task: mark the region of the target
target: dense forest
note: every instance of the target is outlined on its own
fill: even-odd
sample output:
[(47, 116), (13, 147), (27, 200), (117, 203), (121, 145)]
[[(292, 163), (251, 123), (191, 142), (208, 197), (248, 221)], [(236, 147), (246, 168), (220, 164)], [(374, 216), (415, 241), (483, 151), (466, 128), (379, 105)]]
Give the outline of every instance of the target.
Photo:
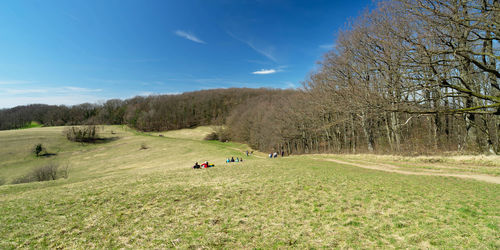
[(144, 131), (161, 131), (193, 127), (212, 124), (221, 125), (234, 107), (246, 102), (250, 99), (257, 96), (286, 92), (281, 90), (240, 88), (233, 88), (229, 89), (218, 89), (189, 92), (177, 95), (153, 95), (146, 97), (139, 96), (126, 100), (112, 99), (100, 104), (94, 104), (86, 103), (69, 107), (62, 105), (58, 106), (52, 105), (36, 104), (0, 110), (0, 130), (22, 128), (32, 121), (36, 121), (46, 126), (76, 125), (91, 124), (126, 124), (134, 128)]
[(338, 34), (334, 49), (327, 53), (319, 65), (319, 69), (310, 75), (302, 90), (291, 97), (260, 101), (254, 109), (242, 108), (245, 113), (229, 117), (227, 123), (233, 139), (247, 142), (260, 149), (271, 149), (305, 153), (322, 152), (436, 153), (446, 151), (460, 151), (498, 153), (500, 149), (500, 89), (499, 85), (500, 37), (500, 0), (485, 0), (463, 1), (400, 0), (380, 2), (378, 8), (361, 16)]
[(498, 154), (500, 150), (500, 0), (478, 0), (470, 1), (448, 0), (439, 1), (423, 0), (381, 1), (376, 9), (365, 13), (338, 33), (334, 49), (325, 54), (316, 71), (310, 74), (300, 90), (245, 89), (216, 89), (173, 95), (138, 97), (126, 100), (110, 100), (102, 104), (84, 104), (71, 107), (62, 106), (32, 105), (0, 110), (0, 129), (18, 128), (33, 120), (48, 125), (97, 124), (125, 124), (144, 131), (157, 131), (213, 124), (226, 125), (224, 133), (232, 140), (244, 142), (259, 150), (284, 151), (289, 154), (322, 152), (355, 153), (365, 152), (406, 154), (410, 153), (429, 154), (451, 151)]

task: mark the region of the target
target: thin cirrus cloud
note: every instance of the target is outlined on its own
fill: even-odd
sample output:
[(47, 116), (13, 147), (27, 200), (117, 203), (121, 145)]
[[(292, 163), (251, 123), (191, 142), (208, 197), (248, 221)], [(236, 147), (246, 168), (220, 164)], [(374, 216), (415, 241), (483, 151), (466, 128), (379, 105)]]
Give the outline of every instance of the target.
[(59, 94), (74, 93), (83, 93), (96, 92), (100, 92), (103, 90), (101, 89), (91, 89), (78, 87), (68, 86), (67, 87), (57, 88), (37, 88), (39, 89), (33, 88), (0, 88), (0, 94), (20, 95), (33, 94), (55, 93)]
[(334, 48), (334, 44), (323, 44), (318, 46), (320, 47), (318, 48), (322, 49), (329, 50)]
[(0, 80), (0, 85), (10, 85), (23, 84), (27, 84), (36, 83), (36, 81), (17, 80)]
[(245, 40), (239, 37), (228, 31), (226, 31), (227, 34), (233, 38), (245, 44), (251, 48), (251, 49), (269, 59), (270, 60), (274, 62), (277, 62), (277, 60), (273, 53), (274, 49), (273, 47), (269, 46), (265, 48), (263, 48), (256, 46), (253, 42), (249, 40)]
[(66, 87), (63, 87), (64, 90), (60, 91), (63, 92), (69, 91), (80, 92), (99, 92), (103, 90), (101, 89), (92, 89), (77, 87), (70, 86)]
[(181, 37), (194, 42), (202, 44), (206, 44), (206, 42), (200, 39), (196, 36), (190, 32), (182, 31), (183, 30), (178, 30), (174, 32), (177, 36)]

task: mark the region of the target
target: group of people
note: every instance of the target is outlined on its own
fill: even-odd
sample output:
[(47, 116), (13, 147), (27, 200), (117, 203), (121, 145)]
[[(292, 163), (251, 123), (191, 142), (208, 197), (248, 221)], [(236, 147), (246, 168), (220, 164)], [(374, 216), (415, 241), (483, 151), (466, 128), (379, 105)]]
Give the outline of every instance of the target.
[[(278, 156), (278, 152), (274, 152), (273, 154), (272, 151), (269, 155), (269, 158), (277, 158)], [(284, 157), (284, 151), (281, 151), (281, 157)]]
[(194, 169), (207, 168), (216, 166), (213, 164), (209, 164), (208, 161), (206, 161), (200, 165), (199, 165), (197, 161), (194, 166), (192, 168)]
[[(216, 166), (213, 164), (209, 164), (208, 161), (206, 161), (200, 165), (197, 161), (194, 165), (195, 166), (192, 166), (193, 169), (208, 168)], [(243, 162), (243, 158), (235, 157), (237, 158), (232, 157), (230, 158), (226, 158), (226, 163), (237, 162)], [(253, 151), (249, 152), (248, 150), (244, 153), (248, 156), (253, 154)], [(277, 157), (277, 152), (276, 154), (275, 152), (276, 156), (274, 157)], [(271, 155), (270, 157), (272, 158)]]
[(226, 163), (237, 162), (243, 162), (243, 158), (239, 158), (237, 157), (236, 159), (233, 157), (229, 158), (227, 158), (226, 161)]
[[(200, 165), (197, 161), (192, 168), (195, 169), (206, 168), (215, 167), (215, 165), (213, 164), (209, 164), (208, 161), (206, 161)], [(237, 162), (243, 162), (243, 158), (240, 158), (236, 157), (236, 159), (233, 157), (226, 159), (226, 163)]]

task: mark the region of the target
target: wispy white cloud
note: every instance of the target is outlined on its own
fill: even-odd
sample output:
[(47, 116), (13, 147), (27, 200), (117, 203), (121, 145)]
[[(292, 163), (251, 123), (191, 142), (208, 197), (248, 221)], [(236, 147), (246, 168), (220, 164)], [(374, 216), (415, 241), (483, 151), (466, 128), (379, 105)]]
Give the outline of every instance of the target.
[(20, 95), (35, 94), (39, 94), (56, 93), (60, 94), (75, 93), (83, 93), (100, 92), (103, 90), (101, 89), (93, 89), (77, 87), (67, 86), (68, 87), (52, 88), (0, 88), (0, 96), (3, 94), (15, 95), (20, 96)]
[(273, 63), (269, 61), (257, 60), (246, 60), (247, 62), (263, 65), (269, 65)]
[(3, 93), (1, 92), (11, 95), (19, 95), (41, 93), (47, 93), (50, 91), (46, 89), (22, 89), (6, 88), (2, 88), (1, 90), (0, 88), (0, 93)]
[(261, 75), (266, 74), (273, 74), (277, 72), (275, 69), (263, 69), (259, 70), (251, 73), (253, 74), (257, 74)]
[(318, 46), (320, 47), (318, 48), (322, 49), (329, 50), (334, 48), (334, 44), (323, 44)]
[(267, 48), (262, 48), (255, 45), (253, 41), (243, 39), (238, 37), (232, 33), (228, 31), (226, 31), (228, 35), (237, 40), (245, 44), (258, 53), (273, 61), (273, 62), (277, 62), (277, 60), (275, 56), (274, 55), (274, 47), (270, 46), (265, 47)]
[(8, 85), (25, 84), (36, 83), (36, 81), (17, 80), (0, 80), (0, 85)]
[(96, 93), (101, 91), (101, 89), (92, 89), (69, 86), (65, 87), (29, 88), (21, 88), (21, 86), (15, 86), (17, 87), (0, 88), (0, 108), (7, 108), (22, 105), (40, 103), (54, 105), (73, 105), (88, 102), (95, 102), (103, 99), (103, 95), (96, 95)]
[(284, 82), (284, 83), (286, 87), (286, 88), (293, 89), (297, 88), (297, 85), (295, 83), (288, 81)]
[(261, 54), (271, 60), (275, 62), (277, 61), (273, 54), (274, 49), (272, 47), (264, 48), (266, 49), (257, 48), (252, 42), (246, 41), (247, 45), (257, 52)]
[(262, 69), (251, 73), (254, 74), (262, 75), (267, 74), (272, 74), (280, 72), (283, 72), (285, 68), (289, 67), (285, 65), (281, 66), (280, 66), (274, 69)]
[(183, 30), (178, 30), (174, 32), (176, 35), (194, 42), (202, 44), (206, 44), (206, 42), (200, 39), (196, 36), (190, 32), (182, 31)]
[(45, 94), (47, 95), (27, 96), (6, 96), (0, 98), (0, 108), (7, 108), (14, 107), (20, 105), (34, 104), (36, 103), (54, 105), (74, 105), (88, 102), (93, 103), (104, 99), (100, 97), (88, 95), (59, 95)]
[(70, 91), (77, 92), (99, 92), (103, 90), (101, 89), (93, 89), (77, 87), (68, 86), (61, 89), (63, 90), (62, 92)]
[(79, 18), (78, 18), (75, 16), (67, 12), (63, 12), (61, 13), (70, 19), (76, 22), (80, 22)]

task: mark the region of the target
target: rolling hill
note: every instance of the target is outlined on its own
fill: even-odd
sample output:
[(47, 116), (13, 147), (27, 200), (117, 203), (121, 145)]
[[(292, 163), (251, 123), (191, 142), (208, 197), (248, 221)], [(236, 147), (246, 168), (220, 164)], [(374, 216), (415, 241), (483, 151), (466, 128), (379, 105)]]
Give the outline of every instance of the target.
[[(469, 248), (498, 249), (500, 245), (500, 185), (475, 179), (428, 175), (411, 175), (352, 166), (364, 159), (331, 155), (306, 155), (269, 159), (265, 153), (256, 152), (248, 157), (242, 153), (249, 148), (243, 144), (201, 140), (212, 130), (208, 127), (156, 133), (141, 133), (124, 126), (102, 126), (102, 135), (110, 140), (103, 143), (89, 144), (69, 142), (63, 135), (64, 127), (33, 128), (21, 130), (0, 131), (0, 177), (7, 183), (41, 165), (55, 163), (69, 168), (69, 177), (51, 181), (0, 185), (0, 248), (174, 248), (280, 248), (284, 247), (309, 248), (379, 248), (384, 247), (407, 248)], [(442, 162), (433, 169), (425, 168), (421, 162), (396, 166), (415, 173), (442, 171), (448, 163)], [(484, 164), (476, 173), (497, 177), (499, 165)], [(43, 143), (50, 156), (36, 157), (30, 151), (36, 143)], [(195, 161), (208, 161), (215, 164), (214, 168), (195, 170), (190, 168)], [(226, 164), (225, 159), (232, 156), (245, 158), (243, 162)], [(375, 159), (365, 156), (373, 164), (389, 164), (387, 159)], [(397, 165), (395, 160), (389, 163)]]

